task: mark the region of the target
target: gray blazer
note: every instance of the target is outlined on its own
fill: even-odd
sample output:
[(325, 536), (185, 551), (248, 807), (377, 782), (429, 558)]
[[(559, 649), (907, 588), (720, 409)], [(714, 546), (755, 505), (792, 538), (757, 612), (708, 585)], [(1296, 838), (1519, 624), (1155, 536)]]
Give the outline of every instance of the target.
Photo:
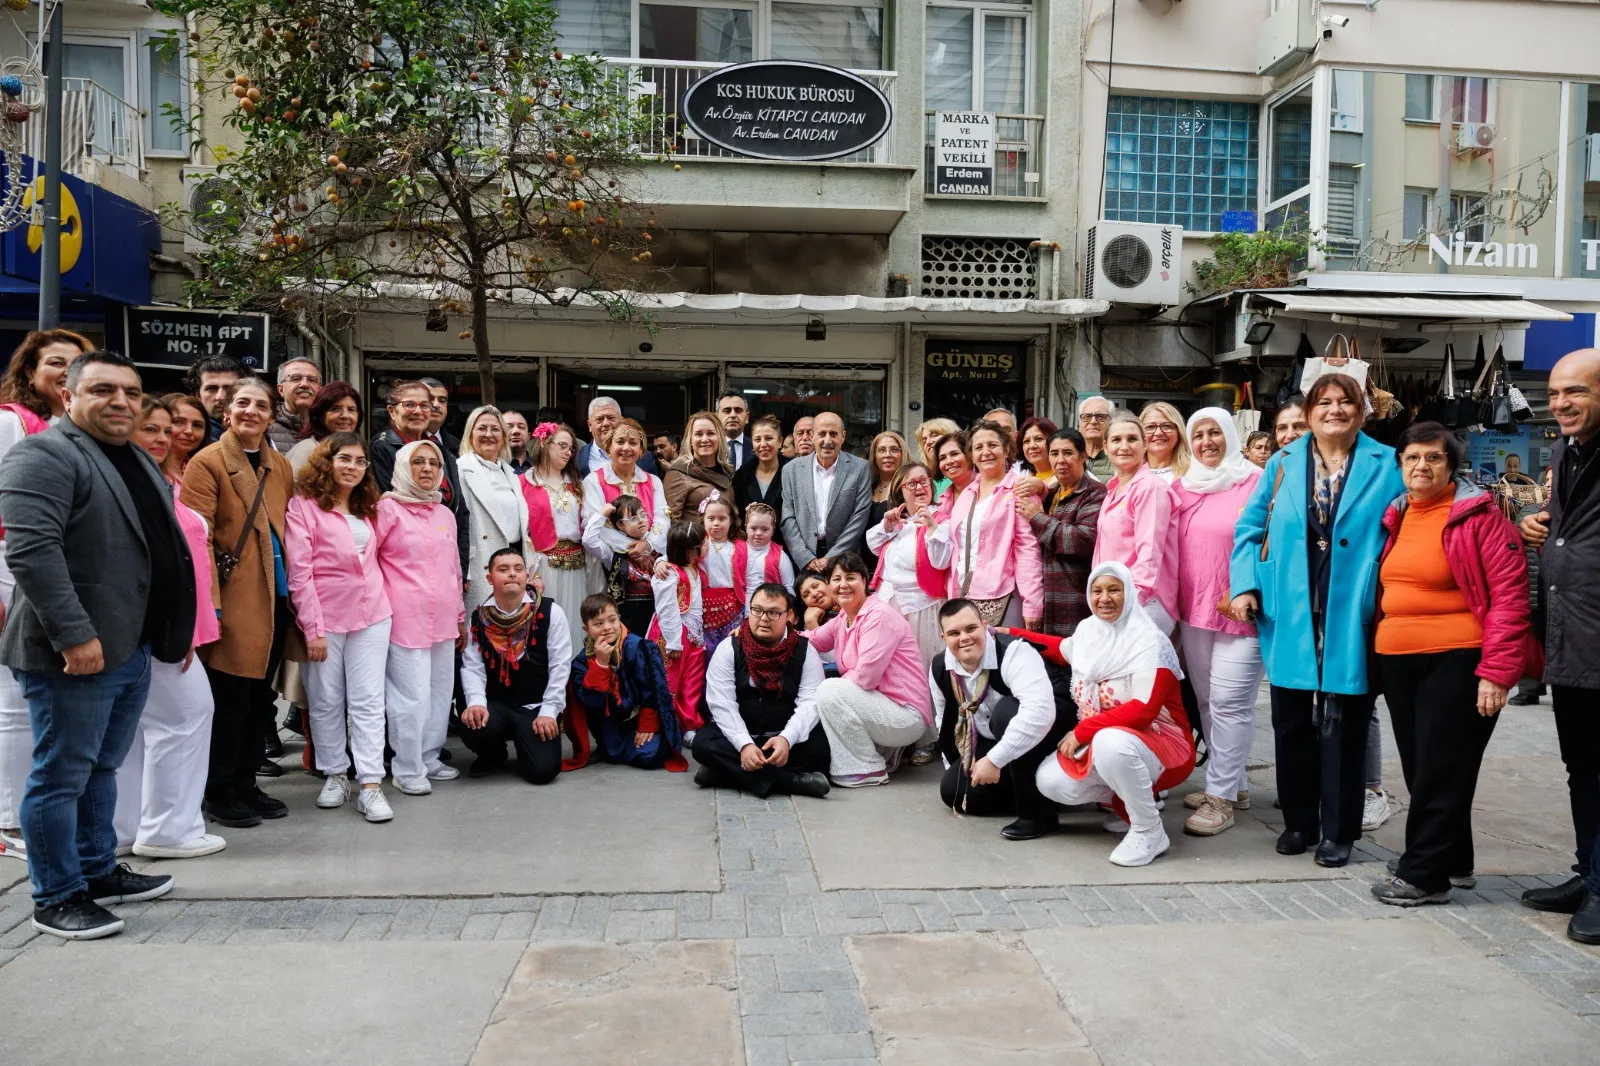
[[(62, 650), (96, 638), (101, 641), (105, 671), (116, 669), (132, 656), (140, 644), (150, 582), (150, 560), (139, 517), (121, 476), (90, 436), (66, 418), (58, 426), (17, 443), (0, 466), (0, 513), (4, 519), (6, 560), (16, 584), (0, 637), (0, 662), (17, 669), (60, 674), (63, 670)], [(181, 661), (193, 643), (196, 603), (193, 562), (171, 503), (172, 488), (146, 453), (131, 443), (163, 499), (181, 557), (179, 569), (186, 586), (174, 591), (177, 606), (167, 632), (155, 635), (150, 652), (161, 661)]]
[[(835, 558), (847, 552), (862, 553), (871, 503), (870, 468), (865, 459), (842, 451), (836, 462), (838, 468), (829, 498), (829, 512), (826, 518), (828, 558)], [(798, 570), (816, 558), (817, 520), (813, 475), (815, 455), (796, 458), (782, 468), (782, 523), (785, 545)]]

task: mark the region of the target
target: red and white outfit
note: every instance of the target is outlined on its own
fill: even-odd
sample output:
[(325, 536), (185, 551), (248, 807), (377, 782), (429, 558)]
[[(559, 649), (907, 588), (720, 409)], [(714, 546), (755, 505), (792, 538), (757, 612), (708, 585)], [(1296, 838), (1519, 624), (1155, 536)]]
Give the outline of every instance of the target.
[(950, 526), (947, 522), (929, 530), (914, 522), (902, 521), (893, 532), (888, 532), (882, 522), (866, 532), (867, 548), (878, 556), (878, 565), (871, 582), (878, 596), (892, 603), (907, 620), (924, 660), (929, 661), (946, 650), (936, 615), (947, 598), (950, 564), (954, 549), (949, 536)]
[(735, 579), (735, 559), (740, 541), (714, 541), (707, 536), (701, 563), (705, 575), (702, 620), (706, 656), (708, 661), (722, 640), (734, 631), (745, 616), (747, 602), (742, 593), (743, 575)]
[(647, 636), (663, 650), (669, 687), (674, 697), (674, 708), (685, 733), (700, 728), (704, 720), (702, 710), (707, 659), (703, 627), (703, 593), (704, 575), (699, 566), (684, 567), (669, 563), (667, 576), (651, 578), (657, 608)]
[(764, 548), (752, 548), (745, 539), (735, 540), (732, 564), (732, 579), (743, 612), (747, 613), (750, 600), (757, 588), (764, 583), (779, 583), (788, 588), (793, 588), (795, 577), (793, 565), (783, 548), (774, 541)]
[[(194, 844), (207, 834), (201, 807), (207, 780), (214, 701), (205, 669), (197, 655), (188, 665), (151, 660), (149, 693), (132, 746), (117, 773), (118, 788), (114, 819), (118, 846), (134, 845), (137, 854), (148, 854), (146, 849), (174, 849)], [(197, 600), (194, 645), (196, 649), (219, 638), (220, 626), (212, 588), (213, 566), (209, 529), (204, 518), (178, 501), (174, 484), (174, 510), (193, 562)], [(221, 843), (216, 840), (197, 854), (219, 850)], [(174, 857), (163, 850), (151, 857)]]
[(614, 555), (625, 551), (631, 542), (626, 535), (608, 523), (604, 508), (621, 495), (632, 495), (640, 500), (648, 527), (645, 539), (658, 554), (665, 554), (666, 537), (670, 522), (663, 484), (660, 478), (636, 468), (632, 477), (626, 480), (618, 478), (610, 464), (595, 468), (583, 481), (583, 524), (582, 543), (602, 572), (609, 571)]
[(604, 585), (597, 565), (591, 575), (591, 561), (583, 546), (583, 496), (579, 488), (562, 479), (557, 490), (535, 477), (535, 471), (531, 469), (520, 477), (521, 490), (527, 504), (529, 547), (535, 565), (543, 577), (545, 597), (560, 605), (567, 622), (573, 647), (581, 647), (584, 639), (580, 611), (583, 598)]
[[(19, 809), (32, 764), (33, 738), (27, 702), (9, 669), (0, 668), (0, 830), (6, 830), (5, 839), (0, 841), (0, 855), (13, 854), (23, 857), (21, 836), (10, 832), (20, 827)], [(58, 418), (46, 420), (20, 404), (0, 404), (0, 463), (14, 445), (23, 439), (49, 428)], [(5, 561), (3, 530), (0, 526), (0, 602), (9, 611), (15, 581)]]

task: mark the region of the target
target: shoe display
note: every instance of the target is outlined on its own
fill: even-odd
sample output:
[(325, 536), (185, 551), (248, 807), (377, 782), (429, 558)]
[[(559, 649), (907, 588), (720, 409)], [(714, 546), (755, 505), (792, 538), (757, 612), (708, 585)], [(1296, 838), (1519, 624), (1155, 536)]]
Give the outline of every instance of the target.
[(258, 814), (265, 819), (275, 819), (286, 817), (288, 813), (288, 807), (286, 803), (271, 796), (257, 786), (253, 791), (244, 797), (244, 802)]
[(207, 818), (220, 825), (232, 828), (249, 828), (259, 826), (263, 820), (261, 814), (248, 804), (230, 798), (222, 800), (207, 800), (204, 806), (204, 812)]
[(460, 777), (460, 771), (452, 766), (446, 765), (441, 765), (438, 769), (428, 771), (427, 778), (431, 781), (449, 781), (454, 780)]
[(1394, 877), (1370, 887), (1372, 894), (1384, 904), (1409, 907), (1430, 904), (1444, 904), (1450, 901), (1450, 893), (1448, 889), (1434, 892), (1428, 892), (1398, 877)]
[(1523, 905), (1538, 910), (1558, 913), (1575, 914), (1583, 904), (1588, 894), (1584, 879), (1580, 876), (1575, 876), (1558, 886), (1526, 890), (1520, 898)]
[(397, 776), (392, 778), (395, 788), (404, 794), (414, 796), (430, 795), (432, 791), (432, 786), (427, 776), (407, 778), (402, 778)]
[(1393, 813), (1388, 794), (1382, 789), (1377, 790), (1367, 789), (1363, 810), (1362, 831), (1366, 833), (1375, 831), (1385, 823)]
[(0, 858), (8, 857), (27, 861), (27, 849), (19, 829), (0, 830)]
[(1309, 848), (1309, 835), (1297, 830), (1285, 830), (1279, 837), (1276, 843), (1276, 851), (1282, 855), (1296, 855), (1303, 854)]
[(1170, 840), (1162, 827), (1158, 826), (1151, 830), (1130, 830), (1109, 856), (1109, 862), (1124, 867), (1146, 866), (1170, 847)]
[(161, 859), (180, 859), (198, 857), (222, 851), (226, 846), (226, 841), (223, 837), (213, 834), (202, 835), (178, 845), (133, 845), (133, 854), (144, 858)]
[(1567, 927), (1567, 934), (1569, 938), (1580, 943), (1592, 945), (1600, 944), (1600, 895), (1588, 892), (1584, 901), (1573, 915)]
[(52, 906), (35, 908), (31, 924), (36, 931), (70, 940), (89, 940), (115, 935), (125, 928), (124, 921), (90, 899), (88, 893), (81, 893)]
[(343, 774), (329, 774), (325, 780), (316, 802), (317, 807), (325, 809), (333, 809), (344, 805), (349, 797), (349, 781)]
[(127, 863), (120, 863), (111, 873), (101, 877), (89, 879), (87, 890), (89, 898), (102, 907), (120, 903), (134, 903), (158, 898), (170, 892), (174, 883), (171, 875), (147, 875), (135, 873)]
[(1215, 836), (1234, 825), (1235, 818), (1232, 805), (1225, 799), (1209, 795), (1203, 797), (1202, 801), (1194, 813), (1187, 818), (1184, 824), (1184, 831), (1189, 834), (1200, 836)]
[(359, 790), (355, 808), (368, 822), (377, 823), (386, 822), (394, 818), (394, 813), (381, 788), (368, 788), (364, 787)]
[(1314, 862), (1321, 867), (1336, 868), (1345, 866), (1350, 860), (1352, 848), (1351, 844), (1342, 844), (1327, 840), (1323, 840), (1319, 844), (1314, 855)]
[(825, 797), (830, 791), (831, 787), (826, 774), (821, 772), (810, 772), (806, 773), (790, 773), (788, 785), (790, 794), (820, 798)]

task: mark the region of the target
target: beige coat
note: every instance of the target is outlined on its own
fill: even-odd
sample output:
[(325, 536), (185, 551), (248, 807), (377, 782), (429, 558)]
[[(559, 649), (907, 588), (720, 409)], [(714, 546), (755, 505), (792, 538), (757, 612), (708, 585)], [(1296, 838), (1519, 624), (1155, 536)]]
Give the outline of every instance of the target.
[[(295, 489), (289, 461), (264, 441), (260, 454), (267, 485), (254, 525), (255, 535), (246, 538), (239, 563), (228, 582), (221, 586), (221, 638), (200, 651), (208, 668), (242, 677), (264, 678), (274, 635), (274, 578), (272, 532), (283, 542), (286, 506)], [(259, 482), (238, 439), (229, 431), (220, 440), (195, 454), (186, 467), (180, 492), (182, 502), (205, 518), (212, 532), (212, 549), (232, 552), (237, 546)], [(304, 644), (297, 627), (292, 627), (285, 644), (285, 657), (298, 662), (304, 659)]]

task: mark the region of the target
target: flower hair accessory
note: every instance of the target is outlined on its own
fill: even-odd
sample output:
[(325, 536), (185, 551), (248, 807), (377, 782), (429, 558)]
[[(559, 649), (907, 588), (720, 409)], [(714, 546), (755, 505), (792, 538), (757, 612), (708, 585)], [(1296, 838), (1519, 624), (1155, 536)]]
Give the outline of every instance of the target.
[(704, 515), (709, 504), (716, 502), (720, 499), (720, 494), (718, 490), (714, 489), (703, 499), (698, 506), (698, 513)]
[(544, 422), (539, 424), (531, 431), (530, 436), (542, 442), (555, 434), (560, 428), (555, 422)]

